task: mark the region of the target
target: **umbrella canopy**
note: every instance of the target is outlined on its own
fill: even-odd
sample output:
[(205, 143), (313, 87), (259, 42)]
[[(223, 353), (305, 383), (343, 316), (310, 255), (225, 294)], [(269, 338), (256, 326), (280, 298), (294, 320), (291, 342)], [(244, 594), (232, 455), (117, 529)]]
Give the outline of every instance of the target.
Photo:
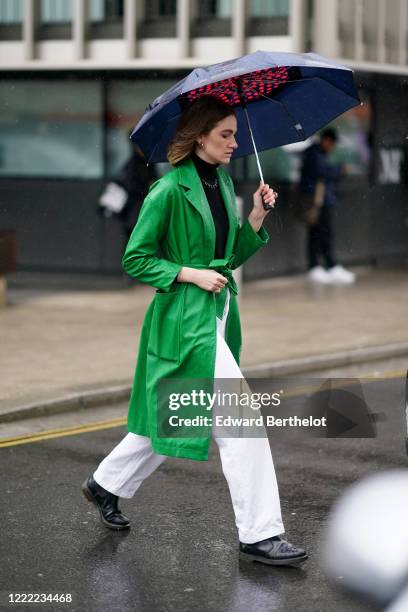
[(234, 151), (232, 159), (254, 153), (255, 146), (260, 151), (307, 139), (319, 129), (349, 109), (360, 103), (353, 81), (353, 71), (314, 53), (299, 54), (258, 51), (251, 54), (227, 61), (196, 69), (157, 98), (150, 104), (131, 134), (131, 139), (139, 144), (149, 162), (167, 162), (167, 147), (174, 135), (179, 117), (188, 104), (203, 95), (214, 95), (235, 108), (238, 126), (237, 142), (239, 147)]

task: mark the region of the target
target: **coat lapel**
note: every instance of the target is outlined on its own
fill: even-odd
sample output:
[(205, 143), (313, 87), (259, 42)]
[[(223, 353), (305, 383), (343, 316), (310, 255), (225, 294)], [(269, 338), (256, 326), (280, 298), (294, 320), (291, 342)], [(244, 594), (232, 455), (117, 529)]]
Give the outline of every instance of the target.
[[(206, 197), (201, 181), (197, 172), (193, 161), (189, 157), (178, 166), (179, 184), (185, 188), (185, 194), (188, 201), (202, 216), (208, 238), (208, 242), (207, 246), (212, 259), (214, 251), (216, 235), (211, 210)], [(226, 244), (225, 257), (228, 257), (232, 252), (236, 228), (238, 222), (236, 208), (235, 198), (224, 175), (225, 171), (217, 167), (217, 173), (222, 196), (226, 209), (229, 221), (229, 230)]]
[(232, 250), (234, 245), (236, 229), (239, 224), (235, 196), (225, 175), (226, 171), (218, 167), (217, 171), (221, 192), (226, 209), (229, 221), (229, 229), (225, 251), (225, 257), (227, 258), (232, 254)]
[(186, 197), (190, 204), (199, 212), (202, 217), (205, 228), (206, 244), (206, 249), (211, 257), (214, 252), (216, 235), (215, 234), (215, 229), (210, 208), (200, 179), (197, 172), (193, 161), (189, 157), (178, 166), (179, 184), (184, 188)]

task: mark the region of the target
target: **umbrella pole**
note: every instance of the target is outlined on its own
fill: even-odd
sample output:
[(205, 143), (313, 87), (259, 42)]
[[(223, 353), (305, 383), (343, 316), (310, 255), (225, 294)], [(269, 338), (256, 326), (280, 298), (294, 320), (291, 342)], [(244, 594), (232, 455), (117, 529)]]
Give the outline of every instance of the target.
[[(255, 141), (252, 130), (246, 105), (243, 103), (243, 108), (247, 122), (248, 127), (250, 134), (253, 147), (256, 159), (257, 166), (262, 184), (264, 184), (263, 174), (256, 146)], [(269, 210), (275, 207), (270, 205), (263, 202), (263, 206), (264, 210)]]
[(264, 180), (262, 171), (256, 146), (250, 122), (248, 113), (247, 108), (246, 106), (243, 106), (244, 111), (246, 118), (249, 131), (256, 159), (256, 161), (261, 181), (264, 183)]

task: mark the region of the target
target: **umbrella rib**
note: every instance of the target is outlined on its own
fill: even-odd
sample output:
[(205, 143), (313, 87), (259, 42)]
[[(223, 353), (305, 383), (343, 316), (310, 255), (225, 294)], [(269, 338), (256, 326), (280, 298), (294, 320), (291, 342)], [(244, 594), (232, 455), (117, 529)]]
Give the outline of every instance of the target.
[(148, 166), (150, 164), (152, 157), (153, 157), (156, 150), (158, 146), (159, 142), (161, 142), (161, 138), (155, 145), (150, 155), (146, 165)]
[(302, 126), (300, 130), (299, 128), (295, 126), (299, 126), (301, 124), (294, 122), (296, 121), (289, 111), (286, 106), (281, 100), (277, 100), (269, 97), (264, 94), (259, 94), (263, 97), (272, 102), (276, 103), (281, 104), (292, 123), (294, 128), (298, 134), (302, 133), (303, 137), (304, 138), (299, 140), (305, 140), (306, 136)]

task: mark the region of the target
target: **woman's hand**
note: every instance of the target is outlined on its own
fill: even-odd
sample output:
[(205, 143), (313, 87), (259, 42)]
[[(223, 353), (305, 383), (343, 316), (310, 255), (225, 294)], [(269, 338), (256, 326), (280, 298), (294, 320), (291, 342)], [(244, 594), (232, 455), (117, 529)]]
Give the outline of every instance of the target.
[(264, 219), (271, 209), (265, 210), (263, 206), (263, 201), (273, 207), (278, 196), (277, 192), (270, 188), (268, 184), (263, 184), (261, 180), (257, 191), (253, 195), (253, 208), (248, 218), (255, 232), (258, 232), (262, 224)]
[(189, 282), (195, 284), (202, 289), (207, 291), (219, 293), (229, 280), (213, 269), (199, 269), (183, 267), (180, 271), (177, 277), (178, 282)]
[(264, 184), (260, 180), (260, 184), (257, 190), (253, 195), (253, 207), (256, 212), (261, 213), (265, 216), (268, 214), (269, 210), (265, 211), (263, 207), (263, 202), (270, 205), (273, 207), (278, 196), (277, 192), (270, 188), (268, 184)]

